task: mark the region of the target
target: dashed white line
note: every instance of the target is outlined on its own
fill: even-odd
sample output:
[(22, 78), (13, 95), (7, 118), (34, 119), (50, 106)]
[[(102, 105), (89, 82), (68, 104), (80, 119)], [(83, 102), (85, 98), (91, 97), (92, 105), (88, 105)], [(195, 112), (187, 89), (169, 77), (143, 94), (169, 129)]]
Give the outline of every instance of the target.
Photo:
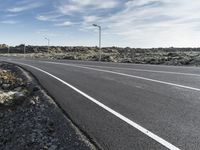
[(177, 87), (191, 90), (198, 91), (199, 93), (200, 89), (198, 88), (193, 87), (177, 84), (169, 82), (162, 81), (149, 78), (142, 77), (128, 74), (118, 72), (107, 70), (100, 69), (88, 67), (79, 65), (71, 64), (62, 63), (52, 62), (46, 62), (44, 63), (49, 63), (63, 65), (75, 67), (86, 69), (98, 71), (103, 72), (114, 74), (128, 77), (139, 79), (149, 81), (158, 83), (168, 85)]
[(167, 141), (157, 135), (146, 129), (140, 125), (134, 122), (121, 114), (107, 106), (100, 102), (94, 98), (85, 93), (77, 88), (61, 79), (46, 71), (31, 65), (26, 64), (17, 62), (12, 62), (18, 64), (19, 64), (30, 67), (46, 74), (59, 81), (65, 85), (69, 87), (80, 94), (85, 97), (89, 100), (93, 102), (102, 108), (109, 112), (117, 117), (130, 125), (143, 133), (153, 139), (167, 148), (171, 150), (180, 150), (180, 149)]
[(128, 68), (114, 67), (105, 66), (91, 65), (82, 65), (80, 66), (90, 67), (105, 68), (112, 69), (127, 70), (137, 71), (144, 72), (156, 73), (171, 74), (180, 75), (191, 76), (195, 76), (200, 77), (200, 74), (185, 73), (177, 72), (163, 71), (152, 70), (146, 69), (140, 69)]

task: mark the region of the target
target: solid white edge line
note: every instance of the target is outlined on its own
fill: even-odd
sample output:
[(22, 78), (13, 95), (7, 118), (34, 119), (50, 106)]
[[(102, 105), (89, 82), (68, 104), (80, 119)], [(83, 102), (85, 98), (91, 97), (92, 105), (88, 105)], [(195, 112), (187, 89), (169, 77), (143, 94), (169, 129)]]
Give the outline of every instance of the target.
[(61, 79), (49, 73), (48, 72), (34, 66), (22, 63), (16, 62), (13, 63), (24, 65), (35, 69), (48, 75), (52, 77), (69, 87), (80, 94), (96, 104), (104, 109), (117, 117), (130, 125), (143, 133), (153, 139), (167, 148), (171, 150), (180, 150), (180, 149), (167, 141), (160, 137), (136, 123), (124, 116), (112, 109), (100, 102), (94, 98), (83, 92), (77, 88)]
[(168, 85), (173, 86), (174, 86), (187, 89), (197, 91), (199, 92), (200, 90), (199, 88), (192, 87), (178, 84), (173, 83), (169, 82), (162, 81), (149, 78), (148, 78), (137, 76), (132, 75), (118, 72), (107, 70), (100, 69), (87, 67), (79, 65), (71, 64), (62, 63), (52, 62), (44, 62), (47, 63), (58, 64), (63, 65), (75, 67), (86, 69), (98, 71), (103, 72), (114, 74), (115, 74), (128, 77), (135, 78), (148, 81), (159, 83)]

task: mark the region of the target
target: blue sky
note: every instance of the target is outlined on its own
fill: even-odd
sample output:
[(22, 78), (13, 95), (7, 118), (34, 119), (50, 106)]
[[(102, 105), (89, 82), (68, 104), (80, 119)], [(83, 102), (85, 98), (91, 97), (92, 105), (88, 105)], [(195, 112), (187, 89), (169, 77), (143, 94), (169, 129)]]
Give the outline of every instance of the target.
[(31, 45), (46, 45), (47, 41), (45, 41), (44, 37), (48, 37), (51, 41), (51, 45), (69, 45), (74, 46), (78, 45), (89, 46), (94, 46), (98, 45), (98, 33), (96, 28), (92, 26), (94, 22), (102, 26), (102, 46), (139, 47), (183, 47), (195, 47), (200, 46), (200, 0), (0, 0), (0, 43), (5, 43), (11, 45), (17, 45), (23, 43)]

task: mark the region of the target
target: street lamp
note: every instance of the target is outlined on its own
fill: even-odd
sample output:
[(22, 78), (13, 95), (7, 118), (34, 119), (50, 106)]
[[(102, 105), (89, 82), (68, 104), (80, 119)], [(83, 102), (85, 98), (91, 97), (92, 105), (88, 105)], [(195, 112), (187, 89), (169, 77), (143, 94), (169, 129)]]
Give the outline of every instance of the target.
[(24, 57), (25, 59), (26, 49), (26, 45), (24, 43), (24, 49), (23, 47), (24, 53)]
[(24, 54), (24, 59), (26, 56), (25, 57), (26, 53), (26, 44), (23, 44), (24, 48), (23, 46)]
[(96, 24), (93, 24), (93, 26), (98, 28), (99, 30), (99, 61), (101, 61), (101, 26)]
[(7, 51), (9, 55), (10, 51), (10, 46), (8, 46), (7, 49), (9, 51)]
[(50, 40), (49, 38), (45, 37), (45, 40), (49, 41), (48, 42), (48, 52), (49, 52)]

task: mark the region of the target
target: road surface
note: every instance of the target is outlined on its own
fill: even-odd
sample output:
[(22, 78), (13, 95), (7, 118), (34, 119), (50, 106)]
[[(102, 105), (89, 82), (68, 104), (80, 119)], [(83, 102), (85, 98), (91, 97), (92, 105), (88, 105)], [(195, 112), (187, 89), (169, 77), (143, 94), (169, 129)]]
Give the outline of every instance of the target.
[(38, 79), (41, 84), (79, 128), (83, 131), (102, 149), (117, 150), (160, 150), (168, 149), (199, 150), (200, 144), (200, 68), (196, 67), (155, 66), (153, 65), (142, 65), (110, 63), (79, 61), (47, 61), (19, 59), (9, 59), (2, 58), (2, 60), (18, 64), (33, 74)]

